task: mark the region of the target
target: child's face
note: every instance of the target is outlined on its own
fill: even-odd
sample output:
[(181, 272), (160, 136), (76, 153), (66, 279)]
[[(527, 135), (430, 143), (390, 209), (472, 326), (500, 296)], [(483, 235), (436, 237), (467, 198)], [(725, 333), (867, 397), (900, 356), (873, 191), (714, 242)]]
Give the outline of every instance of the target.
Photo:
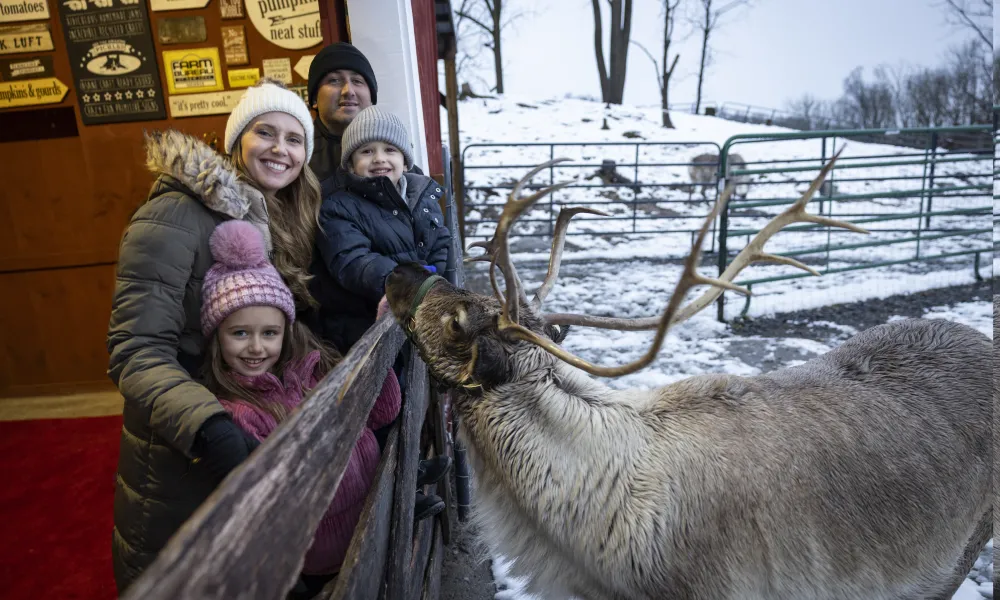
[(250, 176), (262, 191), (273, 194), (292, 183), (299, 175), (305, 162), (306, 144), (304, 130), (301, 123), (295, 118), (285, 112), (270, 112), (257, 117), (244, 131), (241, 137), (241, 145), (242, 159)]
[(375, 141), (362, 146), (353, 153), (351, 158), (354, 174), (364, 177), (387, 176), (395, 186), (403, 174), (405, 163), (403, 153), (393, 145), (380, 141)]
[(285, 315), (281, 310), (270, 306), (253, 306), (243, 308), (229, 315), (219, 327), (218, 334), (223, 360), (236, 373), (246, 376), (255, 376), (269, 371), (275, 364), (280, 356), (285, 330)]

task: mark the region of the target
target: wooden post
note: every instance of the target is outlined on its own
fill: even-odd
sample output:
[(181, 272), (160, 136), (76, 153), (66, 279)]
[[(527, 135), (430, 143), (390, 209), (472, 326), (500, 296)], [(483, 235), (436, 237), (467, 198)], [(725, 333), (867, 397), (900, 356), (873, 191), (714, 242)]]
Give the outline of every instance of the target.
[(451, 156), (453, 179), (453, 186), (458, 216), (458, 231), (461, 247), (465, 248), (464, 237), (464, 200), (464, 170), (461, 159), (458, 112), (458, 93), (456, 59), (456, 53), (454, 47), (448, 49), (445, 60), (446, 94), (446, 107), (448, 118), (449, 140), (449, 149)]

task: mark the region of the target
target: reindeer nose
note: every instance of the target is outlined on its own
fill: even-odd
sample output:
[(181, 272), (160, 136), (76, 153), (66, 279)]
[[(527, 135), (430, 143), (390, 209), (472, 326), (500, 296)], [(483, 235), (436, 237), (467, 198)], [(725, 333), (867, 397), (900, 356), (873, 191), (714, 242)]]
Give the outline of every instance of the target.
[(422, 282), (432, 274), (423, 267), (415, 263), (406, 263), (398, 265), (391, 271), (386, 279), (385, 293), (390, 305), (400, 302), (410, 302), (416, 294)]

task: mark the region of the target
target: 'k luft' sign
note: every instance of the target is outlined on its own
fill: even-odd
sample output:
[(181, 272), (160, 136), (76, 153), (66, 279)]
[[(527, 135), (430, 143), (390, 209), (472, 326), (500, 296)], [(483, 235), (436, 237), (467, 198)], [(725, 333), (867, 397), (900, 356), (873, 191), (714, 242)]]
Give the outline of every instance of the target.
[(166, 118), (166, 113), (145, 0), (69, 0), (58, 4), (69, 58), (75, 80), (82, 121), (85, 125)]
[(0, 54), (10, 54), (43, 51), (50, 51), (54, 49), (52, 38), (48, 23), (32, 23), (34, 24), (0, 26)]
[(0, 23), (14, 22), (47, 19), (50, 17), (47, 0), (0, 0)]
[(322, 36), (320, 25), (319, 0), (247, 0), (247, 9), (251, 22), (264, 38), (280, 47), (288, 49), (302, 49), (314, 46), (322, 42)]

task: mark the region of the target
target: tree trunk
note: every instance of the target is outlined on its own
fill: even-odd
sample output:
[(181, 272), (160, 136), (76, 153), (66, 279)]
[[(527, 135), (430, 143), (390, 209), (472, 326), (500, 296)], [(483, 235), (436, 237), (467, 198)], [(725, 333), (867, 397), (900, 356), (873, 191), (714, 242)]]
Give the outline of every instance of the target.
[(668, 61), (669, 50), (672, 40), (672, 15), (670, 1), (664, 2), (664, 38), (660, 80), (661, 86), (661, 98), (662, 126), (665, 128), (674, 128), (668, 109), (669, 105), (668, 99), (669, 95), (669, 81), (678, 59), (680, 55), (675, 56), (672, 66), (668, 69), (667, 65)]
[(709, 36), (712, 28), (711, 17), (711, 0), (703, 0), (705, 11), (705, 19), (702, 30), (703, 36), (700, 64), (697, 87), (697, 91), (695, 109), (695, 114), (700, 113), (702, 97), (702, 90), (704, 78)]
[(599, 75), (603, 102), (610, 102), (610, 84), (604, 59), (603, 44), (602, 19), (600, 9), (599, 0), (592, 0), (592, 4), (595, 24), (595, 52)]
[(492, 13), (493, 23), (493, 28), (492, 33), (494, 49), (494, 62), (496, 85), (496, 94), (504, 94), (503, 73), (501, 43), (501, 28), (502, 6), (502, 0), (494, 0), (494, 9)]

